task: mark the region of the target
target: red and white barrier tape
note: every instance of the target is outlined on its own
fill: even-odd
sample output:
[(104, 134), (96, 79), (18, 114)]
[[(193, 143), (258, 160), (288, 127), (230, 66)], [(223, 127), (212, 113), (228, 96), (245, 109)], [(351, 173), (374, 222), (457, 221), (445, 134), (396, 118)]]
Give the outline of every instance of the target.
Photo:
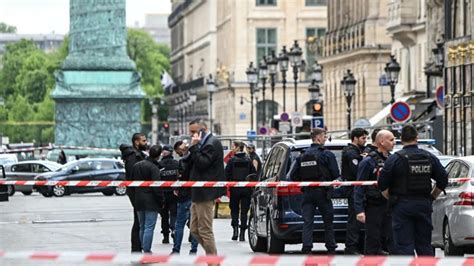
[[(97, 181), (88, 180), (76, 181), (47, 181), (49, 180), (39, 181), (0, 180), (0, 185), (23, 185), (46, 186), (63, 186), (86, 187), (163, 187), (167, 188), (171, 187), (175, 188), (184, 187), (208, 187), (212, 188), (223, 187), (303, 187), (330, 187), (353, 186), (367, 186), (376, 185), (378, 181), (346, 181), (310, 182), (285, 181), (273, 182), (250, 182), (244, 181), (240, 182), (232, 181)], [(474, 178), (460, 178), (456, 179), (451, 179), (448, 181), (458, 183), (474, 181)]]
[(158, 263), (161, 265), (198, 265), (207, 264), (232, 265), (273, 265), (277, 266), (318, 265), (342, 265), (375, 266), (408, 265), (433, 266), (474, 266), (474, 257), (449, 257), (445, 258), (427, 257), (412, 257), (396, 256), (390, 257), (372, 256), (314, 256), (292, 255), (270, 256), (265, 255), (247, 256), (194, 256), (162, 255), (156, 254), (150, 255), (123, 253), (89, 252), (61, 252), (35, 251), (31, 252), (13, 251), (0, 251), (0, 262), (2, 259), (27, 260), (37, 260), (55, 262), (80, 262), (103, 263), (111, 264), (112, 263)]

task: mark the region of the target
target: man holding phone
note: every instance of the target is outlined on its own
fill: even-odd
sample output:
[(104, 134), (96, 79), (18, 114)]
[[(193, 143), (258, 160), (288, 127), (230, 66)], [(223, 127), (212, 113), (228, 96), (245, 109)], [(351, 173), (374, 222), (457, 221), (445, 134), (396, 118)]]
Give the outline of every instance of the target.
[[(192, 138), (189, 150), (190, 155), (185, 159), (191, 163), (190, 181), (225, 181), (224, 175), (223, 148), (221, 142), (209, 131), (205, 122), (199, 118), (189, 123), (189, 130)], [(192, 234), (198, 241), (204, 249), (207, 255), (216, 255), (217, 251), (213, 231), (213, 209), (216, 199), (225, 194), (225, 188), (191, 188), (191, 195), (192, 202), (191, 209), (191, 216), (190, 229)]]

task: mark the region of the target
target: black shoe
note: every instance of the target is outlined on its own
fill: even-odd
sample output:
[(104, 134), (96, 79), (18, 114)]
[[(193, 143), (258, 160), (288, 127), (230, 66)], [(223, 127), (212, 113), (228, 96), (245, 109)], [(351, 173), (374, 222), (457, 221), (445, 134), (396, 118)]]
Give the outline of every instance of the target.
[(347, 248), (344, 250), (344, 254), (349, 255), (360, 255), (360, 254), (356, 249), (352, 248)]
[(169, 240), (169, 235), (164, 235), (162, 242), (164, 244), (169, 244), (170, 243)]
[(171, 232), (171, 237), (173, 240), (174, 242), (175, 237), (175, 233), (173, 229)]
[(192, 243), (192, 237), (191, 233), (189, 233), (188, 238), (188, 242), (191, 243)]
[(233, 226), (233, 234), (231, 239), (235, 241), (238, 239), (238, 233), (239, 235), (238, 230), (238, 226)]
[(190, 250), (189, 255), (194, 256), (197, 254), (197, 251), (191, 251)]
[(304, 254), (311, 254), (312, 252), (312, 250), (308, 249), (302, 249), (301, 253)]
[(336, 253), (336, 251), (334, 250), (328, 250), (327, 253), (327, 255), (335, 255)]
[(245, 241), (245, 229), (241, 229), (239, 236), (239, 241)]

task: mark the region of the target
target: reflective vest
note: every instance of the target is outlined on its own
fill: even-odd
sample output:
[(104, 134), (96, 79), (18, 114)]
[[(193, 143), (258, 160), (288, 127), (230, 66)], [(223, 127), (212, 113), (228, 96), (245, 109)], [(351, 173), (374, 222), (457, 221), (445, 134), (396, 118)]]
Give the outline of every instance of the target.
[(433, 165), (430, 153), (426, 151), (419, 149), (417, 153), (410, 153), (407, 149), (402, 150), (395, 153), (402, 158), (407, 166), (403, 175), (396, 179), (395, 185), (393, 190), (394, 194), (419, 197), (430, 197), (432, 188), (431, 178), (433, 173)]

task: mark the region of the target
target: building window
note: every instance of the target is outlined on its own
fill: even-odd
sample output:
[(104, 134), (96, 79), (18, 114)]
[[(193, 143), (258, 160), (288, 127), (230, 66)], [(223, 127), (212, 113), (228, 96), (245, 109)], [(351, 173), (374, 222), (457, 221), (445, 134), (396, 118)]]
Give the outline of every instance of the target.
[(305, 0), (305, 5), (308, 6), (326, 6), (327, 4), (327, 0)]
[(258, 29), (257, 30), (257, 58), (256, 62), (259, 62), (262, 57), (263, 59), (263, 56), (269, 55), (272, 50), (278, 51), (277, 50), (277, 42), (276, 29), (274, 28), (260, 28)]
[[(306, 42), (306, 58), (307, 66), (312, 66), (312, 65), (317, 57), (318, 59), (322, 54), (322, 50), (323, 44), (321, 41), (326, 32), (326, 28), (306, 28), (306, 40), (311, 37), (316, 37), (316, 40), (314, 44), (310, 45)], [(307, 76), (309, 75), (311, 71), (311, 67), (307, 67), (306, 72)]]
[(256, 0), (256, 5), (259, 6), (276, 6), (277, 4), (277, 0)]

